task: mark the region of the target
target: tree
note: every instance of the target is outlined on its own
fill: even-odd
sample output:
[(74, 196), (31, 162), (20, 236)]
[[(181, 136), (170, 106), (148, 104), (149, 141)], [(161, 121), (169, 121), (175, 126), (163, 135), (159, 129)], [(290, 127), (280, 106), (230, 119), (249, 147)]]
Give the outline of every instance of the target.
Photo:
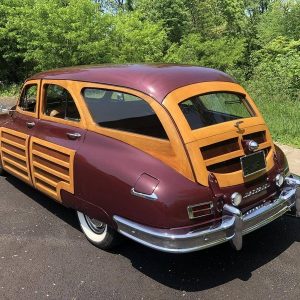
[(125, 63), (129, 62), (133, 63), (144, 62), (159, 62), (164, 60), (164, 52), (168, 44), (167, 34), (166, 33), (161, 22), (154, 23), (147, 20), (142, 20), (138, 12), (127, 14), (122, 14), (112, 17), (114, 25), (111, 34), (110, 43), (113, 48), (112, 57), (112, 61), (115, 63)]
[[(32, 68), (32, 64), (29, 62), (24, 62), (24, 53), (26, 49), (18, 43), (16, 31), (20, 29), (17, 23), (17, 17), (19, 13), (22, 15), (22, 11), (32, 7), (32, 2), (29, 0), (3, 0), (0, 4), (0, 66), (1, 64), (0, 73), (0, 81), (9, 82), (18, 82), (24, 78), (29, 73)], [(13, 20), (12, 24), (10, 22)]]
[(154, 23), (158, 22), (162, 22), (169, 39), (171, 43), (176, 43), (180, 41), (184, 34), (186, 30), (186, 26), (188, 25), (188, 10), (185, 4), (185, 0), (163, 0), (165, 1), (157, 0), (138, 0), (136, 4), (136, 8), (141, 15), (142, 15), (144, 19)]
[(88, 0), (80, 0), (82, 1), (71, 0), (67, 1), (55, 0), (50, 1), (36, 0), (33, 6), (24, 6), (16, 8), (8, 15), (6, 26), (2, 30), (2, 37), (9, 37), (11, 45), (16, 44), (15, 51), (5, 51), (16, 57), (20, 56), (24, 63), (32, 66), (32, 71), (38, 71), (51, 68), (69, 65), (96, 63), (106, 62), (110, 60), (111, 52), (109, 38), (107, 34), (110, 30), (111, 26), (110, 20), (108, 16), (104, 14), (100, 14), (95, 4)]

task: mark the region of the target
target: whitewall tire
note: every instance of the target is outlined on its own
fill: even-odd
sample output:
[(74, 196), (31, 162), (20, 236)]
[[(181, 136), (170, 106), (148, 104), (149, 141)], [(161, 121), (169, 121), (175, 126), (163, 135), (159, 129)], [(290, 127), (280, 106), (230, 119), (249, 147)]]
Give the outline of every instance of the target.
[(87, 239), (93, 244), (99, 248), (104, 249), (110, 249), (119, 244), (121, 239), (121, 237), (118, 232), (106, 224), (95, 219), (93, 219), (82, 213), (77, 210), (78, 221), (79, 219), (80, 226)]

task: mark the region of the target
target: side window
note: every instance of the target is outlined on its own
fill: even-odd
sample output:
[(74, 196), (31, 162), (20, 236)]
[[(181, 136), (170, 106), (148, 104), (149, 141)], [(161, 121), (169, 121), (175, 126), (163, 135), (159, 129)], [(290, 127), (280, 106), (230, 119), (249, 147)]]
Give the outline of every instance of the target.
[(85, 88), (82, 92), (84, 98), (92, 117), (97, 124), (103, 127), (115, 129), (163, 139), (168, 139), (167, 135), (159, 119), (156, 114), (148, 103), (142, 99), (136, 96), (130, 94), (108, 90), (93, 88)]
[(36, 112), (37, 94), (37, 84), (34, 84), (30, 85), (26, 85), (23, 90), (21, 96), (19, 104), (19, 106), (23, 111), (32, 112), (32, 113)]
[(45, 103), (44, 108), (44, 114), (48, 116), (62, 119), (74, 121), (79, 122), (80, 120), (80, 115), (73, 99), (69, 92), (64, 88), (60, 86), (52, 84), (48, 84), (44, 86), (44, 99)]

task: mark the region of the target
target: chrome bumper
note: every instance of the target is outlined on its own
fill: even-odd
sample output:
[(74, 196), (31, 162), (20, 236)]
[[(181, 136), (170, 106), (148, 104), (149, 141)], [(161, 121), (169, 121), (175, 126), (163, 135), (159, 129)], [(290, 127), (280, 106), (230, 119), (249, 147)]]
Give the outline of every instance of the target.
[(208, 248), (227, 241), (231, 241), (234, 247), (238, 250), (242, 249), (243, 235), (247, 234), (271, 222), (295, 207), (296, 212), (296, 216), (300, 217), (300, 195), (299, 191), (300, 182), (299, 178), (288, 177), (286, 180), (287, 185), (282, 191), (279, 197), (252, 209), (244, 214), (237, 208), (230, 205), (224, 204), (222, 221), (220, 225), (215, 227), (210, 227), (206, 229), (197, 231), (189, 232), (185, 234), (175, 234), (168, 230), (154, 228), (138, 224), (124, 218), (117, 216), (113, 217), (118, 226), (118, 231), (125, 236), (142, 244), (160, 251), (172, 253), (186, 253)]

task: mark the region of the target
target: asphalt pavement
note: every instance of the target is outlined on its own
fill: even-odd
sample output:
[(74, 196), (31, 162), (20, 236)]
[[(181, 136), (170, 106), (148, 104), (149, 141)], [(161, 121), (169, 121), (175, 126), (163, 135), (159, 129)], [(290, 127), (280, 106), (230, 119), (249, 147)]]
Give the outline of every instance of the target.
[(161, 253), (129, 241), (112, 252), (106, 252), (98, 249), (89, 243), (81, 233), (75, 213), (71, 210), (63, 207), (11, 176), (0, 178), (0, 299), (177, 299), (269, 299), (300, 299), (300, 219), (285, 216), (263, 228), (245, 237), (243, 250), (237, 253), (228, 243), (209, 249), (191, 254), (175, 255)]
[[(182, 299), (300, 299), (300, 219), (285, 216), (244, 238), (244, 246), (241, 252), (234, 251), (228, 243), (209, 249), (191, 254), (175, 255), (161, 253), (128, 241), (111, 253), (97, 249), (86, 240), (80, 230), (76, 215), (72, 210), (65, 208), (11, 176), (0, 177), (0, 300), (9, 299)], [(300, 175), (300, 150), (283, 146), (292, 170)], [(8, 97), (2, 104), (7, 104), (13, 101)]]

